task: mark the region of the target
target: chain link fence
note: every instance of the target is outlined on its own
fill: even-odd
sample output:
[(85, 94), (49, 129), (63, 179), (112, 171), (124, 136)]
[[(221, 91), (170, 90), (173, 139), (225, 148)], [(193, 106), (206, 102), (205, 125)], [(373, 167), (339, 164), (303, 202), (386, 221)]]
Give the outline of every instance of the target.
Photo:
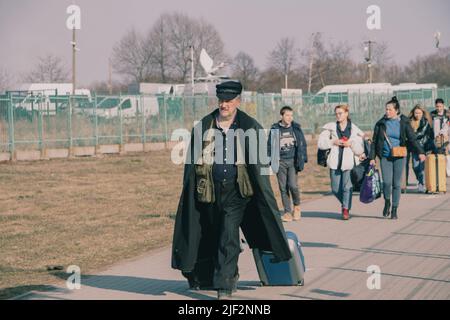
[[(81, 146), (93, 146), (113, 144), (168, 142), (174, 130), (180, 128), (191, 129), (196, 121), (217, 107), (217, 100), (215, 96), (210, 96), (132, 95), (107, 96), (95, 95), (91, 97), (83, 96), (46, 96), (37, 94), (19, 93), (12, 92), (0, 97), (0, 152), (12, 152), (16, 150), (41, 150), (45, 148), (67, 148)], [(272, 124), (279, 120), (279, 109), (287, 104), (294, 109), (296, 121), (300, 122), (306, 134), (318, 133), (324, 124), (334, 120), (334, 107), (339, 104), (350, 104), (352, 121), (365, 131), (370, 131), (377, 120), (383, 116), (385, 104), (393, 94), (386, 91), (386, 94), (374, 93), (351, 93), (323, 94), (296, 96), (282, 96), (278, 94), (255, 94), (242, 96), (241, 109), (257, 119), (265, 129), (269, 129)], [(441, 97), (447, 104), (450, 98), (450, 88), (442, 88), (435, 90), (420, 90), (396, 92), (401, 104), (401, 110), (406, 115), (418, 102), (430, 110), (434, 109), (434, 98)]]

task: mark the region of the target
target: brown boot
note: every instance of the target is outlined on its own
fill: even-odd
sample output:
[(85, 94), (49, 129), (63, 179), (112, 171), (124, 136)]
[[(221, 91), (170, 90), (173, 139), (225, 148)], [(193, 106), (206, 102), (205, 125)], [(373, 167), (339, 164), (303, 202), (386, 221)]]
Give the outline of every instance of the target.
[(293, 220), (297, 221), (301, 219), (301, 212), (300, 205), (296, 206), (294, 206), (293, 219)]
[(283, 216), (282, 214), (281, 220), (284, 222), (292, 222), (293, 220), (292, 216), (291, 214), (287, 212), (287, 214), (286, 212)]

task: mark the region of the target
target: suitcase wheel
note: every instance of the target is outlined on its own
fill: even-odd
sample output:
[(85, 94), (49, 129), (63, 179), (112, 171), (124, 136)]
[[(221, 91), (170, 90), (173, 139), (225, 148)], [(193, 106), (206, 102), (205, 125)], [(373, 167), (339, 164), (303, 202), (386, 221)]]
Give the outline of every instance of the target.
[(298, 286), (304, 286), (304, 279), (300, 281), (297, 285)]

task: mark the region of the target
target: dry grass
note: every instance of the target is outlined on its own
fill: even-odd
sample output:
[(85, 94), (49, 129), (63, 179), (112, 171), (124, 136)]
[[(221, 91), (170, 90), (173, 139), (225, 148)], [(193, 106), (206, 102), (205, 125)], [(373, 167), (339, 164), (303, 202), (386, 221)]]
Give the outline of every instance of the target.
[[(8, 298), (55, 282), (57, 278), (45, 269), (47, 265), (78, 265), (84, 274), (105, 268), (121, 260), (137, 256), (150, 250), (169, 245), (171, 241), (175, 214), (181, 189), (183, 167), (172, 164), (169, 151), (121, 156), (108, 156), (101, 159), (85, 158), (0, 164), (0, 299)], [(302, 201), (318, 197), (329, 190), (327, 169), (318, 167), (315, 163), (315, 149), (311, 147), (310, 163), (300, 177)], [(272, 183), (280, 208), (281, 204), (276, 178), (272, 177)]]

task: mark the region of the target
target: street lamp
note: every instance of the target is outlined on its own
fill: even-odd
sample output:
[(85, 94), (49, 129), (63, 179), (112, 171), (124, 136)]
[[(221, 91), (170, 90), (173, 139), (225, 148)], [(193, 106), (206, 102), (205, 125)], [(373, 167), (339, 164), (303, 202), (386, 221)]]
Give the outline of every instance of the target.
[(367, 54), (365, 58), (366, 63), (368, 68), (369, 78), (369, 83), (372, 83), (372, 46), (375, 42), (370, 40), (363, 43), (365, 44), (364, 50)]

